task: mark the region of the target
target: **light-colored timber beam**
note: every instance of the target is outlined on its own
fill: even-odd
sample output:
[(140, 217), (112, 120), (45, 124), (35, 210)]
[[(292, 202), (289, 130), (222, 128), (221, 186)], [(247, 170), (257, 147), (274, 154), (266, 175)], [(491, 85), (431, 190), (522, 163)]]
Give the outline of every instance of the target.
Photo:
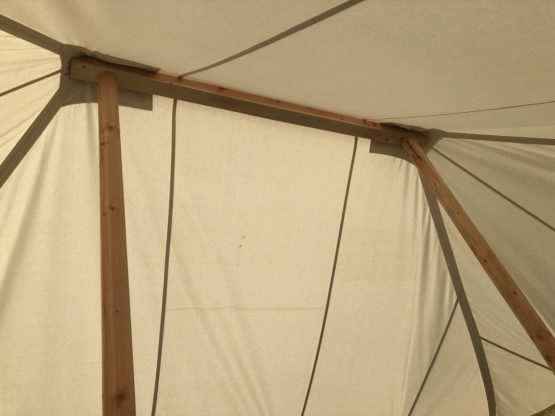
[(151, 72), (135, 68), (112, 64), (88, 57), (80, 57), (72, 60), (70, 73), (73, 78), (84, 81), (97, 82), (98, 74), (104, 71), (109, 71), (115, 74), (120, 88), (142, 93), (157, 95), (261, 117), (324, 130), (372, 139), (377, 141), (400, 144), (402, 140), (410, 135), (422, 145), (426, 144), (427, 138), (416, 132), (393, 126), (385, 125), (368, 120), (317, 109), (231, 89), (159, 72)]
[(555, 374), (555, 339), (546, 325), (495, 254), (443, 180), (422, 149), (417, 141), (409, 137), (402, 142), (403, 147), (410, 157), (424, 179), (437, 198), (488, 275), (536, 346), (550, 368)]
[(131, 323), (128, 277), (124, 200), (118, 102), (118, 87), (115, 75), (109, 72), (100, 72), (98, 76), (98, 104), (100, 159), (101, 244), (101, 291), (103, 386), (103, 416), (124, 416), (135, 415), (135, 402)]

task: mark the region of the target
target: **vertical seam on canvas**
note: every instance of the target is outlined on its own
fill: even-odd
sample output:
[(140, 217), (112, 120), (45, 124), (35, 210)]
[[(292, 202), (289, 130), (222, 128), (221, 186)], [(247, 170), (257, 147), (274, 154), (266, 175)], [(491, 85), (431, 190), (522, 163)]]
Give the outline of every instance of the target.
[(163, 286), (160, 324), (156, 371), (154, 389), (151, 415), (154, 416), (156, 412), (162, 356), (163, 342), (165, 323), (167, 293), (169, 270), (169, 264), (171, 240), (173, 217), (173, 211), (175, 175), (175, 160), (176, 138), (176, 116), (177, 100), (173, 99), (172, 118), (171, 149), (171, 159), (170, 176), (169, 193), (168, 212), (167, 229)]
[(327, 297), (325, 309), (318, 343), (315, 357), (311, 374), (301, 414), (301, 416), (305, 413), (313, 382), (318, 361), (324, 334), (330, 303), (335, 276), (343, 229), (347, 205), (350, 187), (358, 142), (358, 136), (355, 135), (352, 156), (350, 164), (349, 172), (344, 199), (342, 211), (335, 252), (329, 287)]

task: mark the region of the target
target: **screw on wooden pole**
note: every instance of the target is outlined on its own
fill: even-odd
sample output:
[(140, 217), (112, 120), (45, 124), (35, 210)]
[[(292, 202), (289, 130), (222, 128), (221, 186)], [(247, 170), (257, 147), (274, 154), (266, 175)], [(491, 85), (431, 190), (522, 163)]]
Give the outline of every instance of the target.
[(118, 107), (118, 87), (115, 75), (109, 72), (101, 72), (98, 77), (98, 104), (100, 151), (100, 191), (101, 213), (101, 292), (102, 336), (103, 388), (103, 415), (108, 416), (135, 415), (135, 400), (130, 307), (129, 294), (125, 219), (121, 150)]
[(555, 339), (546, 325), (495, 254), (443, 180), (416, 140), (409, 137), (402, 142), (402, 146), (408, 154), (426, 182), (446, 211), (449, 216), (472, 251), (534, 343), (550, 368), (555, 373)]

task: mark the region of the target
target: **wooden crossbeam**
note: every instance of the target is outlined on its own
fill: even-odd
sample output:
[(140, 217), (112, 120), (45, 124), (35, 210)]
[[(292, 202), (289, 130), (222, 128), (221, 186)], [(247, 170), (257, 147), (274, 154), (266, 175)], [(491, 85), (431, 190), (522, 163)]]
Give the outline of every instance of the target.
[(402, 142), (403, 147), (410, 157), (429, 187), (433, 192), (492, 281), (528, 334), (552, 371), (555, 372), (555, 339), (546, 325), (500, 261), (484, 238), (441, 177), (416, 140), (409, 137)]
[(101, 72), (98, 76), (98, 103), (100, 158), (101, 245), (101, 298), (102, 330), (103, 394), (103, 416), (128, 416), (135, 415), (135, 403), (131, 324), (128, 276), (122, 166), (118, 104), (118, 87), (115, 75), (109, 72)]
[(324, 130), (372, 139), (376, 141), (400, 144), (402, 140), (410, 135), (422, 145), (426, 143), (427, 139), (424, 135), (398, 127), (382, 124), (368, 120), (327, 111), (235, 90), (159, 72), (151, 72), (135, 68), (112, 64), (88, 57), (81, 57), (72, 59), (70, 73), (73, 78), (84, 81), (97, 82), (98, 74), (104, 71), (113, 72), (120, 88), (142, 93), (157, 95), (261, 117)]

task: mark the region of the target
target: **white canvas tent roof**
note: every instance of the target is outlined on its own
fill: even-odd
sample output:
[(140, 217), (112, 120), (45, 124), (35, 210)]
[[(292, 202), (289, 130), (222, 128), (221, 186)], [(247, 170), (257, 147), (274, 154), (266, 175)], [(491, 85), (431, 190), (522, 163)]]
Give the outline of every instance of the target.
[[(165, 98), (121, 91), (120, 114), (137, 414), (168, 415), (529, 415), (554, 405), (555, 377), (536, 348), (400, 146)], [(196, 80), (355, 117), (406, 126), (428, 135), (427, 155), (552, 333), (555, 326), (555, 2), (547, 1), (470, 2), (302, 1), (73, 2), (4, 0), (0, 6), (0, 195), (0, 415), (97, 415), (102, 413), (98, 116), (95, 85), (70, 78), (70, 59), (82, 55), (185, 76)]]

